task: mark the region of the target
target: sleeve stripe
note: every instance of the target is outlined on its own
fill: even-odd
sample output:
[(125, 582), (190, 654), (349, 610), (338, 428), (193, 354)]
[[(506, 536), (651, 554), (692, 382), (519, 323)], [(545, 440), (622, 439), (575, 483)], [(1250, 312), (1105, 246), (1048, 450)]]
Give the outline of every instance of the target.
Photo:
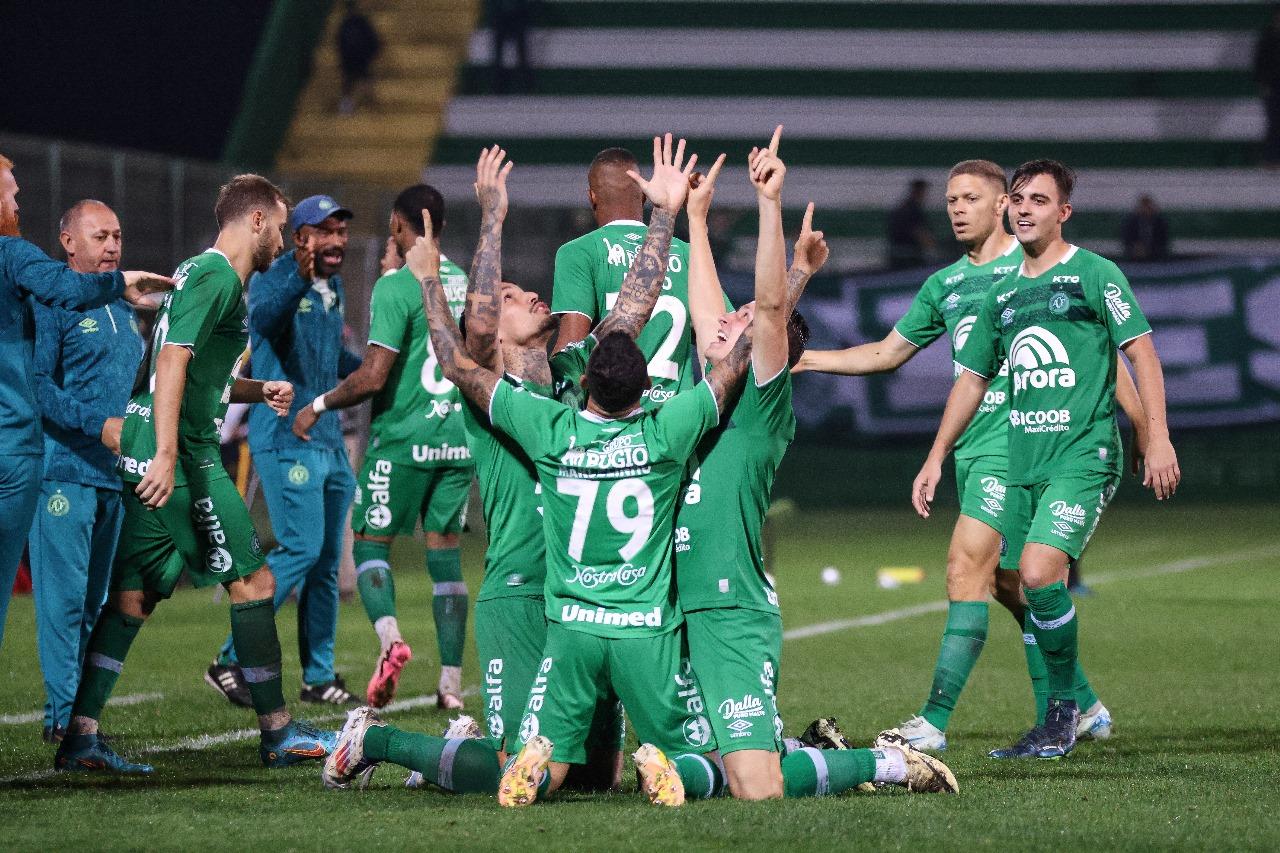
[(504, 384), (500, 378), (491, 391), (487, 413), (489, 418), (490, 424), (494, 424), (493, 409), (495, 403), (496, 403), (500, 387)]
[(1148, 329), (1148, 330), (1133, 336), (1123, 341), (1117, 345), (1117, 349), (1122, 349), (1127, 344), (1141, 337), (1152, 334), (1152, 330)]
[(954, 364), (964, 370), (985, 380), (990, 381), (992, 377), (968, 367), (957, 361)]
[(366, 342), (369, 344), (378, 346), (387, 349), (392, 352), (398, 354), (402, 351), (399, 348), (383, 342), (375, 340), (371, 338)]
[(924, 347), (907, 337), (898, 330), (897, 325), (891, 330), (909, 344), (917, 349), (921, 349)]
[(757, 375), (755, 385), (758, 388), (762, 388), (770, 384), (781, 376), (785, 372), (790, 369), (790, 365), (784, 364), (784, 366), (772, 376), (762, 382)]
[(720, 410), (719, 403), (713, 388), (712, 388), (710, 383), (704, 380), (701, 384), (706, 387), (712, 399), (716, 415), (715, 426), (718, 426), (720, 422)]
[(554, 315), (577, 314), (586, 318), (590, 321), (595, 320), (592, 316), (584, 312), (574, 309), (563, 309), (561, 310), (554, 310), (550, 313)]

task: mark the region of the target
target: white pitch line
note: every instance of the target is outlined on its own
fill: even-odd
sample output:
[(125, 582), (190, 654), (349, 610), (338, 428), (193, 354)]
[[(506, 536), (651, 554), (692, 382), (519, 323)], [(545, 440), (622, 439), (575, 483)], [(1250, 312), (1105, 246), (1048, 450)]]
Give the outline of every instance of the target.
[[(154, 701), (158, 701), (164, 699), (164, 694), (157, 692), (145, 692), (147, 693), (127, 694), (109, 699), (107, 705), (112, 706), (129, 706)], [(12, 714), (0, 715), (0, 725), (17, 725), (37, 722), (43, 719), (43, 711), (38, 711), (21, 714)]]
[[(1118, 581), (1142, 579), (1185, 572), (1220, 564), (1246, 560), (1280, 556), (1280, 549), (1275, 546), (1262, 546), (1255, 548), (1213, 556), (1198, 556), (1162, 564), (1138, 571), (1102, 573), (1089, 578), (1089, 585), (1100, 585)], [(950, 604), (945, 599), (904, 608), (858, 617), (817, 623), (792, 629), (784, 632), (784, 640), (800, 639), (834, 633), (854, 628), (877, 626), (917, 616), (946, 610)]]

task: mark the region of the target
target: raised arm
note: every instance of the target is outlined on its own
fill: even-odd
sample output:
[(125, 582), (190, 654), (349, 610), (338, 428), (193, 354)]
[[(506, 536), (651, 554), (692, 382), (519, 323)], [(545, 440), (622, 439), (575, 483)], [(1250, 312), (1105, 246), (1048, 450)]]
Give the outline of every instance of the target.
[(487, 413), (494, 390), (501, 378), (495, 372), (478, 364), (464, 346), (459, 328), (453, 318), (439, 276), (439, 249), (435, 242), (429, 212), (423, 210), (424, 236), (417, 238), (414, 246), (406, 255), (406, 263), (420, 283), (424, 308), (432, 346), (444, 374), (476, 406)]
[(173, 279), (139, 271), (122, 272), (82, 273), (72, 270), (67, 264), (51, 259), (37, 247), (25, 240), (14, 239), (6, 241), (0, 256), (6, 276), (37, 301), (47, 305), (74, 310), (83, 310), (102, 306), (122, 296), (132, 302), (145, 304), (145, 297), (151, 293), (172, 289)]
[(1175, 452), (1170, 440), (1166, 418), (1166, 404), (1162, 368), (1150, 334), (1144, 334), (1127, 342), (1123, 347), (1124, 353), (1133, 366), (1139, 395), (1145, 415), (1147, 444), (1144, 462), (1145, 471), (1143, 485), (1153, 489), (1158, 500), (1173, 497), (1181, 476)]
[(719, 319), (725, 311), (724, 295), (718, 276), (710, 243), (708, 223), (708, 212), (714, 193), (715, 182), (727, 156), (721, 153), (705, 177), (696, 171), (691, 177), (687, 207), (690, 241), (690, 262), (688, 278), (688, 300), (690, 320), (698, 350), (699, 363), (705, 363), (705, 345), (716, 337)]
[(467, 329), (466, 349), (476, 363), (496, 371), (497, 359), (496, 337), (500, 312), (499, 289), (501, 282), (502, 229), (508, 207), (506, 179), (512, 168), (512, 162), (502, 163), (506, 152), (495, 145), (481, 153), (476, 169), (475, 191), (481, 208), (482, 218), (479, 241), (472, 263), (464, 315)]
[(752, 359), (757, 382), (764, 382), (787, 368), (788, 355), (787, 320), (791, 307), (787, 289), (787, 276), (780, 195), (784, 181), (786, 168), (777, 151), (782, 129), (780, 124), (775, 131), (768, 147), (762, 150), (754, 149), (749, 159), (750, 177), (757, 194), (759, 217), (759, 226), (755, 270), (755, 280)]
[(966, 369), (961, 371), (952, 387), (935, 440), (923, 467), (915, 479), (912, 492), (912, 503), (921, 518), (929, 518), (931, 504), (942, 475), (941, 468), (943, 462), (967, 427), (982, 402), (990, 380)]
[(824, 238), (824, 232), (813, 230), (812, 226), (814, 210), (814, 203), (810, 201), (803, 216), (801, 231), (795, 244), (792, 263), (787, 275), (787, 289), (791, 309), (795, 308), (810, 280), (825, 264), (830, 254), (830, 249)]
[(645, 181), (635, 170), (627, 173), (640, 187), (654, 207), (646, 235), (622, 283), (618, 299), (613, 308), (593, 332), (600, 341), (610, 333), (621, 332), (635, 339), (643, 329), (653, 311), (664, 283), (676, 216), (689, 191), (689, 177), (697, 160), (696, 155), (691, 155), (687, 164), (683, 163), (685, 140), (680, 138), (673, 154), (672, 136), (669, 132), (663, 138), (655, 137), (653, 142), (654, 168), (652, 179)]
[(842, 375), (864, 375), (894, 371), (915, 355), (920, 350), (892, 329), (882, 341), (869, 343), (841, 350), (822, 351), (818, 350), (805, 350), (793, 372), (811, 371)]
[(295, 251), (298, 262), (297, 269), (283, 276), (277, 274), (271, 269), (264, 273), (255, 274), (249, 285), (248, 319), (251, 330), (268, 340), (274, 340), (286, 329), (290, 320), (294, 315), (302, 298), (311, 287), (314, 265), (314, 238), (308, 238), (307, 243)]

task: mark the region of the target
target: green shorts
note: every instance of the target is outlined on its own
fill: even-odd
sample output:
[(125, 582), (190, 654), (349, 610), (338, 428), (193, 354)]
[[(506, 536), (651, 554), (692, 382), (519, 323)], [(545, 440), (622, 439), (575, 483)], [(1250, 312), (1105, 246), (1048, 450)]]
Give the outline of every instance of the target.
[(123, 495), (124, 518), (113, 566), (111, 588), (116, 591), (139, 590), (170, 596), (184, 570), (196, 588), (225, 584), (252, 574), (266, 564), (258, 536), (243, 500), (229, 477), (219, 477), (203, 483), (190, 483), (176, 488), (165, 506), (157, 510), (149, 509), (134, 492), (135, 484), (126, 482)]
[(352, 512), (352, 529), (356, 533), (368, 536), (391, 536), (412, 533), (421, 518), (423, 531), (444, 534), (459, 533), (465, 522), (465, 512), (474, 469), (470, 467), (434, 467), (424, 468), (390, 461), (369, 453), (365, 459), (358, 478)]
[(1085, 472), (1078, 474), (1056, 477), (1051, 481), (1025, 486), (1009, 486), (1006, 538), (1009, 552), (1017, 560), (1025, 543), (1032, 542), (1057, 548), (1073, 559), (1081, 555), (1093, 534), (1104, 510), (1110, 502), (1119, 484), (1120, 476), (1114, 472)]
[(587, 742), (597, 706), (614, 695), (620, 698), (641, 742), (652, 743), (669, 755), (691, 752), (701, 754), (717, 749), (707, 716), (705, 702), (685, 652), (683, 629), (655, 636), (630, 639), (606, 638), (569, 629), (554, 621), (547, 625), (547, 641), (520, 726), (519, 745), (540, 734), (553, 741), (553, 761), (580, 764), (587, 758)]
[(958, 493), (961, 505), (960, 514), (985, 523), (1002, 534), (1000, 568), (1017, 570), (1020, 547), (1014, 552), (1004, 534), (1009, 514), (1008, 501), (1007, 465), (1004, 457), (984, 456), (966, 459), (956, 458), (955, 463)]
[[(475, 610), (475, 632), (477, 653), (484, 676), (485, 718), (491, 740), (496, 749), (514, 752), (521, 723), (529, 697), (529, 692), (542, 661), (547, 632), (544, 597), (506, 596), (478, 601)], [(596, 706), (587, 740), (587, 753), (620, 750), (625, 738), (625, 724), (618, 698), (611, 691)]]
[(776, 690), (782, 641), (782, 623), (779, 614), (741, 608), (714, 608), (685, 613), (689, 659), (707, 702), (710, 724), (722, 755), (738, 750), (755, 749), (780, 752), (783, 724), (777, 709)]

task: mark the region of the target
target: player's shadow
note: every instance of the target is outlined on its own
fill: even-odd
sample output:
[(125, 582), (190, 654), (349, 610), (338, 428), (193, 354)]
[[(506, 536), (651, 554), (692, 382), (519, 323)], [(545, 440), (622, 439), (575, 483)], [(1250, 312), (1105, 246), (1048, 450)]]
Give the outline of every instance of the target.
[[(1160, 732), (1119, 728), (1113, 737), (1104, 741), (1078, 743), (1069, 760), (1096, 755), (1109, 758), (1133, 758), (1143, 756), (1170, 756), (1213, 754), (1240, 754), (1274, 750), (1280, 742), (1280, 727), (1251, 727), (1177, 729)], [(976, 743), (990, 743), (994, 747), (1013, 743), (1014, 739), (1008, 731), (967, 731), (962, 734), (966, 741)]]
[(114, 792), (246, 786), (262, 786), (262, 778), (227, 776), (194, 776), (161, 771), (149, 776), (134, 776), (130, 777), (81, 774), (30, 780), (17, 780), (0, 784), (0, 792), (24, 792), (27, 800), (63, 800), (68, 792), (89, 790)]

